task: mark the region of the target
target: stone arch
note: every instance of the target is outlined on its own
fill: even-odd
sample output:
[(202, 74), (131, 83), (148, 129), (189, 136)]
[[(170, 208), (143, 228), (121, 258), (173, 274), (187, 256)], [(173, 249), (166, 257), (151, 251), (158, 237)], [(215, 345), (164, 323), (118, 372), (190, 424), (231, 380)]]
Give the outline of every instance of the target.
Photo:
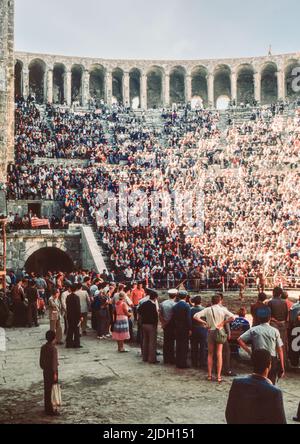
[(171, 105), (175, 103), (176, 104), (185, 103), (185, 83), (186, 71), (184, 67), (180, 66), (176, 66), (171, 69), (170, 74), (170, 103)]
[(289, 60), (286, 66), (284, 71), (285, 77), (285, 93), (287, 98), (292, 99), (297, 98), (300, 94), (300, 82), (299, 78), (300, 74), (300, 61), (295, 59), (293, 60)]
[(278, 98), (278, 92), (277, 71), (278, 71), (276, 63), (272, 62), (268, 62), (262, 67), (261, 74), (261, 104), (263, 105), (272, 103), (277, 102)]
[(136, 109), (141, 107), (141, 74), (140, 70), (136, 68), (132, 68), (129, 73), (129, 78), (130, 78), (129, 82), (130, 94), (130, 104), (131, 108)]
[(15, 85), (15, 96), (21, 97), (22, 95), (23, 97), (23, 62), (20, 60), (16, 60), (14, 73)]
[(55, 63), (53, 69), (53, 103), (56, 104), (63, 104), (65, 100), (65, 78), (66, 68), (64, 64), (60, 63)]
[(195, 98), (201, 98), (204, 107), (208, 107), (208, 91), (207, 78), (208, 72), (206, 67), (202, 66), (198, 66), (194, 68), (193, 69), (191, 74), (192, 82), (192, 100)]
[(103, 66), (101, 65), (95, 64), (97, 65), (93, 65), (90, 69), (89, 88), (90, 96), (95, 102), (97, 106), (99, 106), (101, 101), (104, 100), (105, 96), (105, 70)]
[(60, 249), (56, 247), (45, 247), (39, 248), (27, 257), (24, 267), (27, 272), (33, 272), (43, 274), (43, 275), (49, 271), (60, 271), (69, 272), (74, 270), (75, 268), (73, 261), (67, 253)]
[(37, 103), (42, 105), (45, 101), (45, 81), (46, 65), (44, 61), (40, 59), (33, 59), (29, 65), (29, 93), (34, 96)]
[(214, 73), (214, 88), (215, 106), (220, 96), (225, 97), (225, 96), (231, 99), (231, 70), (229, 66), (227, 65), (218, 65), (215, 70)]
[(83, 90), (82, 86), (83, 80), (83, 73), (84, 69), (82, 65), (73, 65), (71, 69), (71, 98), (72, 102), (78, 101), (81, 106), (82, 104), (82, 94)]
[(147, 106), (149, 109), (154, 108), (160, 108), (163, 104), (163, 69), (158, 66), (151, 66), (147, 73)]
[(237, 72), (237, 103), (240, 104), (242, 103), (246, 105), (248, 104), (253, 105), (255, 98), (254, 70), (253, 66), (250, 64), (245, 64), (238, 67)]
[(121, 104), (123, 104), (123, 81), (124, 73), (122, 69), (120, 68), (115, 68), (112, 73), (112, 90), (113, 102)]

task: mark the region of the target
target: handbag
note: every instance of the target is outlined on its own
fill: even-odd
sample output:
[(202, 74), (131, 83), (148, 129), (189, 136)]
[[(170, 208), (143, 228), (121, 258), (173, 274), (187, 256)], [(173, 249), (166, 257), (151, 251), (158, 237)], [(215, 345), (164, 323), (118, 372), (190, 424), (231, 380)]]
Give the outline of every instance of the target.
[(59, 384), (57, 383), (52, 385), (51, 397), (51, 401), (54, 408), (60, 407), (62, 404), (61, 389)]
[[(224, 329), (225, 328), (218, 329), (218, 327), (215, 331), (215, 342), (218, 344), (225, 344), (228, 338), (226, 333)], [(216, 322), (214, 312), (212, 308), (211, 309), (213, 316), (214, 322)]]

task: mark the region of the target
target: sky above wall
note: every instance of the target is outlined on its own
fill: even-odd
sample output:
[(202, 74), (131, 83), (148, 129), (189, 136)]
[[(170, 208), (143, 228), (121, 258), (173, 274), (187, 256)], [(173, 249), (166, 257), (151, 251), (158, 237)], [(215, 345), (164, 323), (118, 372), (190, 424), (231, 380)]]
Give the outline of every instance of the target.
[(159, 59), (200, 59), (267, 55), (270, 43), (274, 54), (296, 52), (300, 51), (300, 0), (252, 0), (248, 1), (236, 0), (71, 0), (16, 0), (16, 50), (54, 54), (106, 58)]

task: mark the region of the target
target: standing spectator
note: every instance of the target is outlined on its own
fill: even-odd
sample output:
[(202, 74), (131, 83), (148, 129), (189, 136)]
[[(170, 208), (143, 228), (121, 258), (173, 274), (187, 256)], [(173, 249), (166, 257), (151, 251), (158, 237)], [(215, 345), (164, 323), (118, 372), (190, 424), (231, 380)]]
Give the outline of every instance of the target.
[(143, 340), (142, 351), (143, 361), (151, 364), (155, 364), (159, 362), (156, 358), (157, 350), (157, 338), (158, 316), (157, 304), (156, 304), (158, 296), (157, 292), (153, 290), (148, 290), (149, 298), (148, 300), (141, 304), (138, 310), (138, 316), (139, 314), (142, 330), (142, 334)]
[(69, 294), (71, 294), (71, 284), (69, 283), (68, 285), (68, 282), (65, 286), (65, 288), (61, 295), (61, 300), (62, 314), (64, 321), (64, 333), (66, 336), (67, 332), (67, 326), (68, 328), (67, 321), (67, 313), (66, 300)]
[(112, 338), (117, 341), (118, 345), (118, 353), (124, 353), (128, 351), (124, 347), (124, 341), (130, 339), (128, 319), (130, 315), (126, 301), (125, 303), (126, 293), (122, 291), (119, 294), (118, 299), (115, 304), (115, 310), (114, 317), (115, 315), (114, 324)]
[(53, 384), (58, 383), (58, 355), (57, 350), (55, 346), (56, 339), (56, 335), (54, 331), (51, 330), (46, 333), (46, 337), (47, 343), (41, 347), (40, 356), (40, 366), (43, 370), (44, 384), (44, 397), (45, 413), (50, 416), (55, 416), (59, 414), (58, 412), (54, 410), (51, 399), (52, 388)]
[(37, 307), (39, 297), (35, 281), (31, 279), (28, 286), (25, 291), (26, 297), (28, 301), (28, 327), (32, 327), (33, 322), (36, 327), (38, 327), (39, 326), (38, 321), (38, 305)]
[(78, 287), (77, 284), (72, 284), (71, 289), (71, 293), (67, 296), (66, 301), (67, 316), (68, 328), (66, 342), (66, 348), (81, 348), (80, 341), (80, 333), (79, 328), (81, 320), (81, 308), (79, 296), (75, 293)]
[(93, 309), (96, 315), (97, 323), (97, 339), (101, 339), (110, 338), (111, 336), (109, 333), (110, 318), (109, 307), (109, 297), (104, 295), (103, 290), (100, 290), (98, 294), (95, 297), (93, 303)]
[(273, 291), (273, 298), (269, 301), (268, 305), (271, 310), (271, 318), (270, 325), (279, 330), (281, 339), (282, 339), (283, 345), (284, 357), (286, 363), (287, 361), (287, 350), (288, 346), (287, 333), (289, 312), (288, 307), (285, 300), (282, 299), (283, 294), (283, 290), (279, 287), (275, 287)]
[[(260, 325), (253, 327), (242, 335), (238, 340), (239, 345), (251, 356), (251, 351), (246, 344), (251, 343), (253, 351), (261, 349), (267, 350), (272, 355), (272, 365), (269, 374), (269, 378), (275, 386), (278, 378), (283, 377), (285, 372), (284, 356), (283, 351), (283, 343), (278, 330), (270, 325), (271, 313), (269, 308), (267, 307), (258, 310), (257, 314), (260, 320)], [(277, 357), (277, 353), (279, 357), (279, 361)]]
[(197, 312), (198, 313), (205, 309), (201, 304), (201, 296), (197, 296), (192, 299), (193, 306), (191, 309), (192, 326), (191, 347), (191, 356), (192, 366), (195, 368), (205, 368), (207, 364), (207, 329), (199, 325), (197, 321), (193, 319)]
[(88, 314), (90, 307), (90, 301), (89, 294), (87, 290), (82, 287), (84, 286), (80, 283), (78, 283), (77, 288), (76, 294), (79, 296), (81, 309), (81, 316), (82, 320), (81, 325), (82, 335), (86, 336), (87, 334), (87, 326)]
[(133, 306), (134, 320), (137, 321), (137, 310), (140, 302), (145, 296), (145, 292), (143, 288), (142, 283), (138, 283), (137, 286), (135, 285), (131, 292), (130, 297), (131, 301), (132, 299)]
[(256, 303), (251, 305), (251, 314), (253, 318), (253, 326), (255, 326), (259, 325), (259, 320), (257, 314), (257, 310), (262, 308), (266, 307), (266, 303), (267, 299), (268, 299), (266, 294), (261, 292), (260, 294), (259, 292), (258, 298)]
[(186, 299), (189, 294), (185, 291), (179, 291), (178, 296), (179, 302), (174, 306), (173, 311), (173, 316), (175, 332), (176, 346), (176, 367), (181, 369), (188, 368), (187, 359), (188, 355), (189, 343), (189, 338), (191, 335), (192, 329), (191, 310), (190, 305), (186, 303)]
[(245, 378), (236, 378), (233, 382), (229, 395), (226, 411), (226, 419), (228, 424), (286, 424), (286, 419), (284, 410), (283, 399), (281, 390), (273, 386), (268, 377), (271, 367), (272, 358), (269, 351), (262, 349), (256, 349), (252, 356), (254, 371), (252, 375)]
[(50, 329), (56, 333), (56, 340), (58, 345), (62, 345), (63, 344), (62, 339), (61, 316), (62, 312), (62, 307), (60, 299), (60, 292), (58, 288), (52, 290), (52, 293), (50, 298), (48, 302), (49, 306), (49, 311)]
[(169, 300), (163, 301), (160, 305), (159, 316), (160, 320), (163, 330), (164, 339), (163, 340), (163, 350), (164, 364), (175, 364), (175, 332), (173, 316), (173, 308), (176, 304), (175, 299), (178, 294), (178, 289), (172, 289), (168, 291), (169, 296)]
[[(300, 351), (296, 350), (293, 350), (292, 343), (295, 338), (294, 334), (293, 333), (295, 328), (296, 328), (296, 332), (300, 325), (300, 296), (299, 298), (299, 302), (293, 305), (289, 313), (289, 339), (288, 337), (289, 343), (289, 356), (291, 365), (297, 367), (299, 363), (300, 355)], [(298, 336), (298, 331), (297, 334)]]
[[(226, 325), (234, 320), (234, 315), (230, 312), (224, 307), (220, 305), (221, 299), (219, 295), (212, 296), (212, 306), (205, 309), (195, 315), (194, 319), (204, 326), (208, 327), (208, 378), (207, 376), (208, 381), (212, 381), (212, 373), (213, 365), (214, 353), (216, 353), (217, 366), (217, 380), (220, 384), (222, 381), (221, 375), (223, 364), (223, 359), (222, 355), (223, 349), (223, 344), (218, 342), (217, 341), (217, 331), (223, 329)], [(206, 321), (203, 320), (205, 317)]]

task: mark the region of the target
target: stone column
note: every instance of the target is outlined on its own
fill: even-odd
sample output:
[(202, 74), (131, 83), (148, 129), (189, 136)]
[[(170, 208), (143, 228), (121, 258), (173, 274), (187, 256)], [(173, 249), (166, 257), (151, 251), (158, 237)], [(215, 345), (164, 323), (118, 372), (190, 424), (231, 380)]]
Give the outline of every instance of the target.
[(23, 81), (22, 87), (22, 91), (24, 99), (27, 99), (29, 95), (29, 68), (24, 66), (22, 72), (22, 83)]
[(108, 70), (106, 71), (105, 80), (105, 99), (106, 103), (110, 106), (112, 105), (112, 71)]
[(260, 72), (256, 72), (254, 75), (254, 84), (255, 102), (256, 100), (259, 104), (261, 101), (261, 74)]
[(170, 74), (167, 72), (166, 71), (163, 77), (163, 106), (165, 107), (169, 107), (170, 105)]
[(285, 85), (285, 75), (284, 70), (280, 70), (275, 74), (277, 74), (278, 92), (278, 100), (285, 100), (286, 96)]
[(192, 98), (192, 76), (189, 74), (188, 73), (185, 77), (185, 99), (186, 103), (187, 103), (191, 102)]
[(127, 107), (130, 107), (130, 77), (129, 72), (125, 71), (123, 75), (123, 86), (122, 84), (123, 90), (123, 105)]
[(67, 70), (65, 73), (64, 78), (64, 96), (67, 106), (71, 106), (72, 102), (72, 75), (71, 70)]
[(211, 73), (210, 72), (207, 76), (208, 97), (208, 105), (213, 108), (215, 106), (214, 101), (214, 75)]
[(82, 76), (82, 106), (87, 108), (90, 96), (89, 92), (89, 88), (90, 74), (88, 70), (84, 70)]
[(47, 92), (46, 96), (47, 98), (47, 103), (53, 104), (53, 70), (51, 69), (50, 68), (47, 72)]
[(141, 109), (146, 110), (147, 108), (147, 75), (146, 73), (142, 73), (140, 80), (140, 105)]
[(237, 74), (234, 72), (232, 72), (231, 75), (231, 100), (235, 102), (236, 105), (237, 103)]

